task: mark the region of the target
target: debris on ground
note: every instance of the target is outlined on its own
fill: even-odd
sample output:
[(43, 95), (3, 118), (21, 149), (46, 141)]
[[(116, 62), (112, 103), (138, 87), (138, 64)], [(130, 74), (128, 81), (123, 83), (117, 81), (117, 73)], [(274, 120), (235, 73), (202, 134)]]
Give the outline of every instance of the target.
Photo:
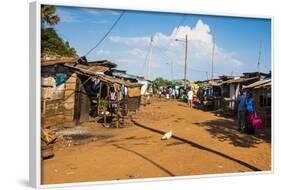
[(130, 173), (129, 178), (136, 178), (140, 177), (140, 174), (136, 172), (131, 174)]
[(167, 140), (171, 138), (172, 136), (172, 131), (170, 131), (166, 133), (162, 136), (161, 140)]

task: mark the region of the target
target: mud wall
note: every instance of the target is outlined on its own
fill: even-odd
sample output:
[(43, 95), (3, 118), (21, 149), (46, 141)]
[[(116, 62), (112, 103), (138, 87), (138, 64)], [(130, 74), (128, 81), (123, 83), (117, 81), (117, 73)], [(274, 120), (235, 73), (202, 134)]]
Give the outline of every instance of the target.
[[(73, 126), (74, 106), (74, 102), (76, 83), (76, 74), (73, 73), (66, 68), (59, 66), (47, 66), (41, 68), (41, 124), (43, 128), (48, 128), (56, 126), (60, 126), (67, 127)], [(66, 75), (66, 79), (62, 84), (57, 84), (56, 79), (56, 73), (62, 73)]]

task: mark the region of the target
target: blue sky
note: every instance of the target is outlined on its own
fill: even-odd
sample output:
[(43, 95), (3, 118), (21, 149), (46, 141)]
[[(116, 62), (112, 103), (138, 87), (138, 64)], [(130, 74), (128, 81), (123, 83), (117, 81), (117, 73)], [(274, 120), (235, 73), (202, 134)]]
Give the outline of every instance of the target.
[[(188, 79), (197, 80), (204, 80), (211, 77), (211, 62), (212, 48), (215, 43), (214, 70), (215, 76), (226, 75), (240, 75), (244, 72), (258, 71), (257, 65), (260, 46), (261, 48), (260, 71), (267, 72), (271, 70), (271, 20), (264, 19), (229, 17), (183, 14), (160, 13), (156, 12), (126, 11), (122, 18), (101, 45), (87, 56), (87, 60), (94, 60), (107, 59), (118, 64), (118, 68), (127, 70), (128, 73), (145, 76), (148, 49), (150, 37), (154, 36), (154, 41), (152, 49), (151, 66), (151, 73), (150, 80), (160, 76), (169, 79), (182, 79), (184, 71), (184, 44), (174, 39), (183, 39), (187, 33), (189, 39), (188, 52)], [(93, 9), (73, 7), (65, 7), (59, 6), (56, 11), (62, 20), (55, 27), (64, 40), (69, 41), (70, 45), (76, 49), (79, 56), (85, 55), (104, 35), (109, 29), (122, 12), (115, 10)]]

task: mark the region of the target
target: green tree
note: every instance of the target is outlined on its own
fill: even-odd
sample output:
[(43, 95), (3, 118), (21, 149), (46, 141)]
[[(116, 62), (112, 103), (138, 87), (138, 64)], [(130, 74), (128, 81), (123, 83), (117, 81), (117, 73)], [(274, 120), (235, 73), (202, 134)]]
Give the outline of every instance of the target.
[(153, 81), (153, 85), (158, 88), (160, 87), (171, 86), (172, 85), (172, 81), (167, 80), (162, 78), (163, 77), (159, 77), (157, 78)]
[(76, 51), (74, 48), (70, 47), (70, 46), (69, 42), (65, 41), (58, 35), (56, 31), (53, 27), (55, 25), (60, 21), (60, 17), (56, 14), (56, 8), (55, 6), (47, 5), (42, 5), (41, 8), (41, 51), (42, 55), (49, 55), (70, 56), (77, 56)]
[(46, 25), (53, 26), (59, 22), (60, 21), (60, 17), (56, 14), (56, 8), (55, 6), (47, 5), (42, 5), (41, 8), (41, 25), (43, 29), (44, 27), (45, 29)]
[(69, 44), (69, 42), (64, 42), (64, 40), (58, 36), (57, 32), (52, 28), (46, 28), (42, 30), (41, 37), (41, 50), (43, 54), (52, 55), (71, 56), (76, 56), (76, 51), (75, 49), (70, 47)]

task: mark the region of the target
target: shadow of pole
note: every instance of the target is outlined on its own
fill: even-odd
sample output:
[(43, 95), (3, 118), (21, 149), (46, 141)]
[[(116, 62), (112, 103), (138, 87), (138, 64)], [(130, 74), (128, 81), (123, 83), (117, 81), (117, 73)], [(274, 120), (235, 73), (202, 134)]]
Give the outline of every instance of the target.
[[(192, 146), (196, 148), (210, 152), (235, 162), (248, 168), (254, 171), (262, 171), (262, 170), (245, 162), (232, 157), (218, 151), (208, 148), (196, 143), (185, 139), (178, 136), (173, 135), (172, 138), (173, 138), (191, 145)], [(133, 123), (138, 126), (145, 129), (158, 133), (162, 135), (166, 134), (165, 133), (165, 132), (155, 129), (145, 126), (141, 124), (140, 124), (134, 120), (132, 120)]]
[(113, 144), (113, 146), (114, 146), (121, 149), (125, 150), (129, 152), (131, 152), (150, 162), (151, 163), (166, 173), (171, 176), (175, 176), (175, 174), (174, 174), (168, 170), (152, 160), (141, 154), (137, 152), (126, 148), (116, 144)]

